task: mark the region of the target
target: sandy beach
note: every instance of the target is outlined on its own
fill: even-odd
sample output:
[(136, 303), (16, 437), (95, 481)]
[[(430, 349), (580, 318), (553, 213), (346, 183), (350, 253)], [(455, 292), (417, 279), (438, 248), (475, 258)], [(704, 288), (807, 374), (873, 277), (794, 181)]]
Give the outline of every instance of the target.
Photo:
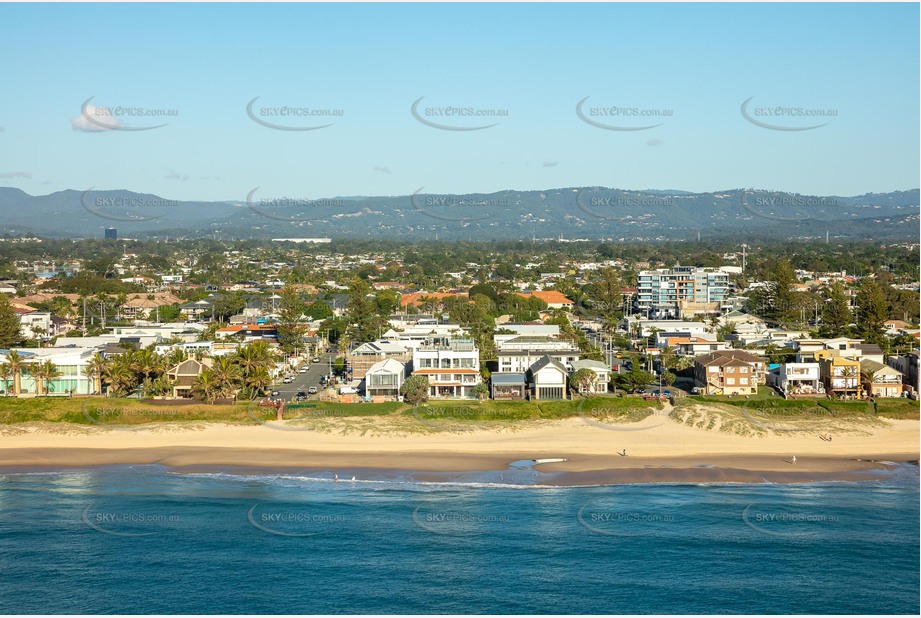
[(755, 437), (689, 426), (662, 416), (650, 416), (642, 421), (621, 426), (590, 423), (578, 418), (527, 424), (515, 429), (483, 430), (386, 435), (312, 430), (287, 422), (250, 426), (220, 424), (162, 425), (116, 428), (31, 424), (6, 426), (0, 438), (0, 469), (60, 468), (120, 464), (160, 464), (178, 469), (204, 468), (402, 470), (424, 473), (502, 470), (515, 460), (562, 458), (566, 461), (541, 464), (539, 470), (554, 473), (554, 483), (578, 484), (597, 483), (713, 481), (734, 482), (786, 482), (876, 478), (897, 463), (917, 462), (919, 454), (919, 422), (907, 420), (878, 420), (871, 426), (856, 426), (836, 432), (831, 442), (821, 439), (816, 431), (778, 431)]

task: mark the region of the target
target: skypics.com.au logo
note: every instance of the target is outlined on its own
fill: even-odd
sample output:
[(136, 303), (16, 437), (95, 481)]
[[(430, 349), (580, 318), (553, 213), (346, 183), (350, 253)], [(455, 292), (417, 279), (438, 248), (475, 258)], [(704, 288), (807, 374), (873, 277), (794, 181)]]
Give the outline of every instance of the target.
[(587, 107), (586, 103), (590, 97), (586, 96), (576, 104), (576, 114), (580, 120), (594, 127), (610, 131), (630, 132), (647, 130), (661, 126), (666, 122), (657, 122), (653, 124), (647, 124), (651, 120), (667, 119), (674, 116), (674, 110), (667, 108), (647, 108), (635, 106), (597, 106)]
[(742, 103), (740, 110), (744, 119), (755, 126), (770, 130), (784, 132), (797, 132), (813, 130), (826, 126), (829, 122), (823, 122), (819, 124), (800, 124), (804, 121), (809, 122), (818, 119), (837, 118), (839, 113), (837, 109), (829, 108), (812, 108), (795, 105), (780, 105), (754, 106), (750, 103), (756, 97), (750, 97)]
[(485, 108), (455, 105), (425, 106), (420, 105), (425, 97), (423, 96), (414, 101), (410, 110), (412, 117), (422, 124), (432, 128), (445, 131), (460, 132), (479, 131), (497, 126), (500, 122), (495, 122), (488, 124), (482, 124), (483, 119), (505, 118), (509, 117), (509, 110), (502, 108)]
[(256, 106), (256, 102), (262, 97), (255, 97), (246, 105), (246, 114), (254, 123), (273, 130), (295, 132), (313, 131), (333, 126), (336, 122), (328, 122), (321, 124), (316, 124), (316, 119), (338, 119), (344, 117), (344, 110), (340, 108), (319, 108), (302, 105), (294, 105)]
[(80, 203), (83, 209), (98, 217), (109, 220), (123, 222), (138, 222), (158, 220), (169, 214), (179, 207), (179, 202), (152, 196), (133, 195), (129, 196), (114, 194), (110, 191), (95, 191), (91, 187), (81, 194)]
[(82, 103), (80, 110), (80, 116), (72, 120), (72, 129), (87, 132), (118, 131), (134, 132), (151, 130), (161, 128), (170, 124), (166, 122), (150, 124), (151, 119), (176, 118), (179, 114), (179, 110), (172, 108), (150, 108), (142, 106), (130, 105), (97, 106), (93, 103), (94, 95)]

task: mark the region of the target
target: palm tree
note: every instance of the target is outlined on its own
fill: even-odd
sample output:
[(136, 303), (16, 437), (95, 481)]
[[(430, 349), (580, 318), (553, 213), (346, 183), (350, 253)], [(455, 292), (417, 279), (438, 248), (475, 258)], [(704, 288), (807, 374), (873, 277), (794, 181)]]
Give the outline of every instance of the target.
[(674, 365), (676, 357), (672, 347), (665, 345), (660, 349), (659, 358), (660, 365), (664, 369), (671, 369)]
[(863, 387), (865, 392), (868, 396), (872, 397), (873, 393), (872, 385), (874, 380), (874, 372), (868, 369), (866, 370), (860, 370), (860, 383)]
[(162, 372), (162, 358), (152, 350), (148, 349), (142, 349), (133, 353), (132, 358), (132, 367), (137, 374), (147, 381), (151, 376)]
[(230, 396), (235, 394), (242, 379), (243, 375), (242, 371), (240, 367), (232, 356), (222, 356), (216, 358), (210, 371), (212, 372), (217, 384), (219, 392), (221, 396)]
[(84, 375), (92, 380), (92, 394), (102, 394), (102, 379), (108, 367), (109, 363), (102, 355), (97, 353), (90, 359), (89, 359), (84, 367)]
[(103, 379), (117, 395), (125, 395), (131, 392), (137, 384), (136, 375), (131, 366), (131, 357), (128, 353), (117, 356), (111, 363), (107, 364), (103, 374)]
[(13, 378), (13, 394), (18, 396), (21, 392), (21, 383), (22, 371), (27, 365), (26, 359), (13, 349), (7, 356), (8, 359), (7, 364), (9, 365)]
[(40, 363), (35, 363), (30, 366), (30, 372), (35, 380), (36, 388), (36, 394), (48, 394), (50, 387), (50, 381), (62, 375), (56, 366), (50, 359)]
[(202, 394), (209, 404), (213, 404), (219, 392), (220, 388), (218, 381), (214, 373), (211, 369), (206, 369), (198, 377), (194, 385), (193, 390)]
[(8, 388), (8, 380), (10, 376), (12, 376), (13, 371), (9, 364), (10, 363), (5, 362), (0, 364), (0, 378), (3, 382), (3, 392), (7, 394)]

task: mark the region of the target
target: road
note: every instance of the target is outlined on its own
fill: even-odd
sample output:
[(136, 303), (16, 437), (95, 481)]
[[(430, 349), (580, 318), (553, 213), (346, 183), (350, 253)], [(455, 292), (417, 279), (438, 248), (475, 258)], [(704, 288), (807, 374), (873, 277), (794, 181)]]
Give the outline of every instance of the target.
[[(298, 391), (303, 391), (306, 393), (310, 386), (315, 386), (320, 390), (320, 378), (324, 375), (328, 375), (330, 368), (330, 363), (335, 360), (335, 353), (329, 352), (320, 357), (321, 363), (311, 363), (307, 366), (309, 370), (305, 373), (296, 373), (294, 381), (288, 384), (279, 383), (273, 386), (271, 390), (277, 390), (279, 393), (278, 397), (286, 401), (292, 401)], [(317, 395), (311, 395), (311, 399), (317, 398)]]

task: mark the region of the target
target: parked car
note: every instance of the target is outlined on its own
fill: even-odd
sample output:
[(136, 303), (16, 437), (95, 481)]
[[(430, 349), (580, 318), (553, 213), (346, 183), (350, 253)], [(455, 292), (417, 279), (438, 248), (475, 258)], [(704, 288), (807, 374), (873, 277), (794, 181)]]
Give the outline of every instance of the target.
[(270, 393), (272, 397), (276, 397), (280, 394), (278, 390), (274, 390)]
[(299, 373), (304, 374), (302, 373), (307, 373), (308, 369), (308, 367), (306, 366), (304, 366), (299, 369)]
[(313, 363), (318, 363), (320, 362), (320, 358), (318, 357), (314, 357), (312, 360)]
[(310, 386), (308, 389), (307, 393), (311, 395), (316, 394), (317, 394), (318, 390), (316, 386)]
[(308, 394), (304, 391), (299, 391), (296, 393), (296, 397), (299, 398), (305, 398), (307, 395)]

